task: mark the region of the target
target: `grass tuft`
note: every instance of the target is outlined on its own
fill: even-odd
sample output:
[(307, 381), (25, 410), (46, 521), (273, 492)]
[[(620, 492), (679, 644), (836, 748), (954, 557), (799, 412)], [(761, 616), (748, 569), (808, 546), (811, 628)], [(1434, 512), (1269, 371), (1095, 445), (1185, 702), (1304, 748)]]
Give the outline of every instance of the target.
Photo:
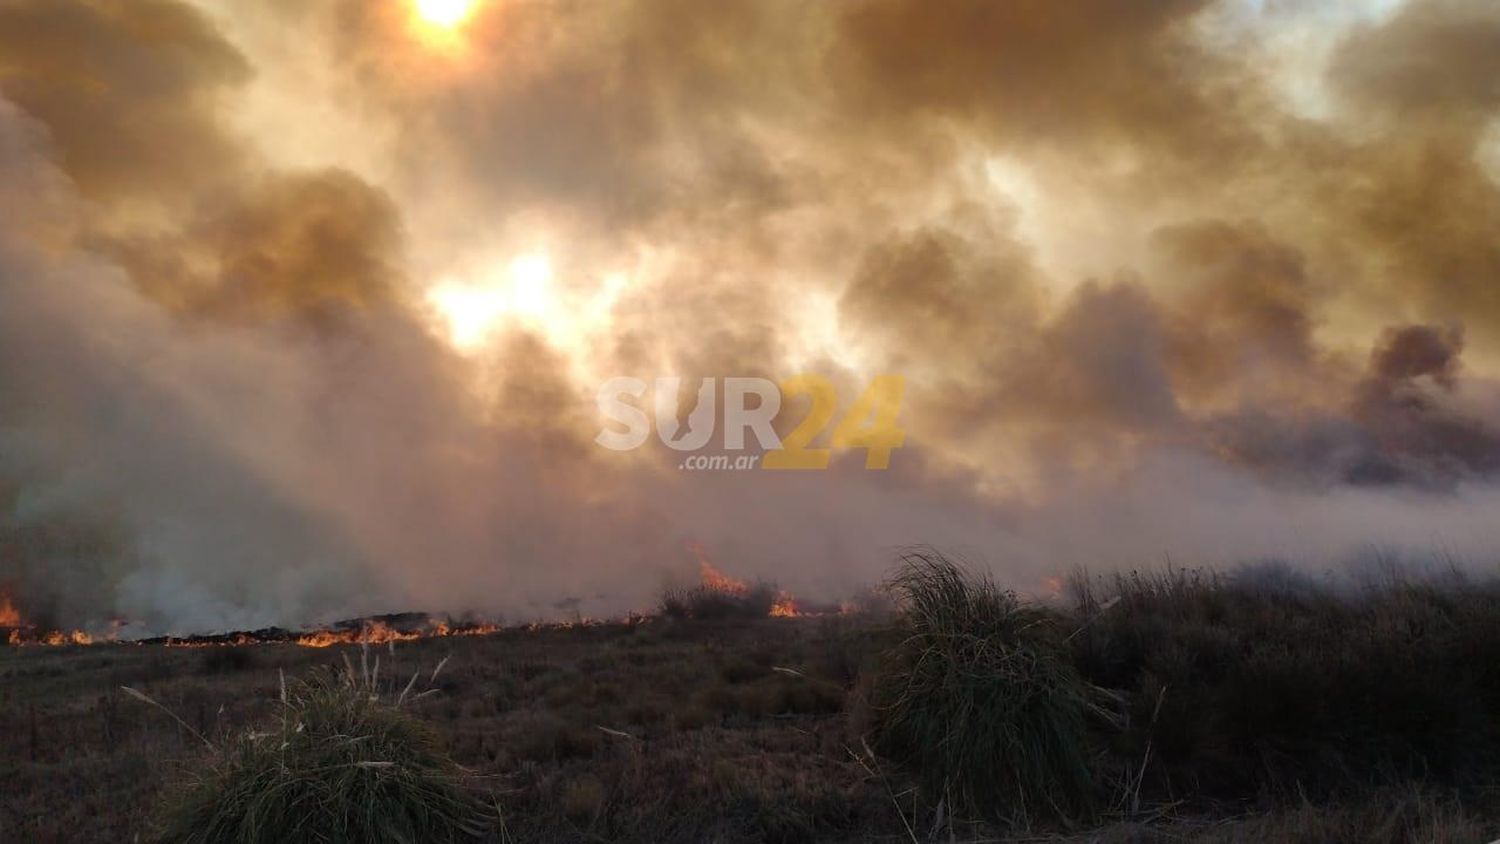
[(216, 760), (179, 786), (169, 799), (160, 823), (163, 844), (290, 844), (332, 841), (387, 842), (446, 842), (470, 839), (486, 832), (478, 802), (464, 782), (463, 772), (439, 750), (435, 737), (422, 723), (400, 708), (384, 702), (371, 689), (348, 674), (325, 672), (285, 687), (280, 720), (267, 732), (248, 732), (218, 748)]
[(870, 691), (873, 745), (881, 754), (911, 767), (931, 799), (944, 801), (951, 811), (1025, 826), (1041, 818), (1082, 819), (1095, 813), (1097, 792), (1092, 774), (1091, 721), (1109, 716), (1110, 696), (1082, 679), (1071, 664), (1052, 612), (1020, 603), (1014, 594), (997, 588), (991, 580), (971, 575), (934, 551), (905, 554), (889, 587), (900, 603), (903, 641), (888, 653)]

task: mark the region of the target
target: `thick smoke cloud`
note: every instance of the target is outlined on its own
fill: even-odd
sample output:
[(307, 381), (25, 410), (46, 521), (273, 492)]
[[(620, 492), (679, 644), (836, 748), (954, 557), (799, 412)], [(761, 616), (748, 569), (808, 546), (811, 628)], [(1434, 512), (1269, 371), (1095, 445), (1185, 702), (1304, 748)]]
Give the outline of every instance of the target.
[(1353, 385), (1343, 412), (1298, 418), (1259, 410), (1215, 421), (1210, 425), (1220, 447), (1230, 458), (1278, 476), (1320, 483), (1359, 485), (1399, 485), (1448, 490), (1461, 481), (1490, 479), (1500, 470), (1500, 429), (1490, 420), (1494, 416), (1461, 395), (1457, 371), (1463, 339), (1459, 332), (1426, 326), (1409, 326), (1387, 330), (1371, 358), (1368, 373)]
[(137, 233), (105, 238), (99, 245), (128, 269), (146, 294), (182, 313), (227, 319), (264, 319), (291, 316), (312, 320), (330, 320), (345, 312), (363, 310), (387, 301), (402, 287), (400, 213), (387, 195), (345, 170), (280, 173), (248, 180), (233, 194), (200, 198), (184, 228), (167, 233)]
[[(221, 0), (0, 0), (0, 583), (33, 617), (85, 626), (123, 615), (147, 630), (224, 629), (411, 608), (537, 616), (574, 597), (588, 613), (643, 608), (661, 581), (692, 575), (696, 542), (726, 569), (836, 598), (879, 578), (895, 546), (930, 542), (994, 564), (1021, 589), (1060, 571), (1173, 559), (1223, 563), (1274, 555), (1323, 566), (1367, 545), (1450, 546), (1486, 565), (1500, 547), (1492, 518), (1500, 460), (1500, 185), (1495, 174), (1500, 13), (1482, 0), (1409, 0), (1395, 7), (1265, 9), (1235, 0), (1176, 0), (1149, 4), (878, 0), (833, 4), (750, 2), (531, 3), (483, 0), (461, 32), (426, 30), (403, 0), (245, 3)], [(805, 372), (828, 376), (848, 403), (880, 372), (906, 375), (905, 446), (883, 474), (850, 453), (823, 473), (683, 473), (665, 448), (618, 455), (596, 447), (595, 389), (608, 376), (684, 375), (684, 418), (698, 378)], [(476, 344), (460, 343), (432, 291), (489, 285), (511, 292)], [(511, 266), (544, 253), (551, 285), (514, 292)], [(1321, 61), (1280, 33), (1334, 32)], [(799, 399), (776, 420), (784, 434), (807, 413)]]
[(221, 180), (225, 163), (239, 155), (238, 145), (220, 130), (216, 117), (223, 96), (253, 73), (245, 58), (202, 15), (174, 0), (142, 0), (138, 2), (11, 2), (0, 5), (0, 55), (4, 55), (3, 88), (6, 98), (46, 125), (57, 155), (66, 162), (68, 176), (85, 196), (154, 202), (201, 190)]

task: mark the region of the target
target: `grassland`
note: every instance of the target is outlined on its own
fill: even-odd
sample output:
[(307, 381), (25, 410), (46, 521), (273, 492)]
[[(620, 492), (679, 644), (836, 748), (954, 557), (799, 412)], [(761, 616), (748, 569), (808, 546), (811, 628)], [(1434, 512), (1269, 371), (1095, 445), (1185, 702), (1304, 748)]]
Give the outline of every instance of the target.
[[(1291, 578), (1224, 579), (1182, 572), (1075, 582), (1072, 608), (1029, 607), (978, 580), (955, 586), (977, 615), (924, 628), (914, 615), (657, 621), (402, 642), (391, 648), (261, 646), (196, 648), (124, 645), (0, 649), (0, 842), (153, 841), (166, 795), (200, 775), (213, 755), (196, 733), (221, 743), (278, 721), (282, 682), (380, 659), (378, 684), (393, 696), (419, 671), (436, 691), (404, 705), (471, 776), (489, 811), (485, 840), (525, 842), (1208, 841), (1488, 842), (1500, 836), (1494, 786), (1500, 779), (1500, 592), (1479, 583), (1386, 583), (1364, 591), (1334, 592)], [(1050, 689), (1006, 724), (966, 722), (962, 694), (995, 703), (1017, 699), (1024, 687)], [(915, 733), (894, 728), (895, 702), (916, 678), (926, 685), (902, 704)], [(1036, 757), (1013, 757), (1039, 730), (1051, 737)], [(912, 664), (938, 652), (950, 662), (921, 675)], [(136, 688), (180, 717), (182, 724), (122, 689)], [(983, 752), (949, 756), (931, 752), (945, 742)], [(941, 698), (954, 676), (973, 681), (955, 697)], [(1041, 794), (1044, 800), (1020, 806), (1011, 794)], [(956, 637), (967, 644), (944, 651), (929, 646)]]

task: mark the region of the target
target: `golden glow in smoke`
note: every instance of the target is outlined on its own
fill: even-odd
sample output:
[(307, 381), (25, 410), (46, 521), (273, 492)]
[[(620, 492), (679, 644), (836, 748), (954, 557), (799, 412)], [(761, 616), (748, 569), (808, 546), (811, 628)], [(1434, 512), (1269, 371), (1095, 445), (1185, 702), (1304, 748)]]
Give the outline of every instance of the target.
[(514, 259), (502, 274), (482, 284), (444, 283), (429, 291), (428, 300), (446, 324), (451, 342), (459, 350), (470, 351), (481, 347), (506, 318), (529, 322), (546, 322), (556, 315), (558, 307), (553, 287), (553, 272), (550, 260), (545, 254), (530, 254)]
[(453, 30), (460, 26), (471, 17), (478, 4), (478, 0), (414, 0), (414, 9), (421, 21), (431, 26), (446, 30)]
[(520, 328), (541, 337), (580, 366), (585, 366), (593, 339), (609, 332), (616, 304), (632, 283), (627, 273), (615, 272), (592, 278), (560, 280), (547, 253), (539, 251), (520, 255), (469, 276), (449, 276), (428, 289), (426, 299), (435, 327), (456, 350), (467, 354), (481, 351), (509, 328)]

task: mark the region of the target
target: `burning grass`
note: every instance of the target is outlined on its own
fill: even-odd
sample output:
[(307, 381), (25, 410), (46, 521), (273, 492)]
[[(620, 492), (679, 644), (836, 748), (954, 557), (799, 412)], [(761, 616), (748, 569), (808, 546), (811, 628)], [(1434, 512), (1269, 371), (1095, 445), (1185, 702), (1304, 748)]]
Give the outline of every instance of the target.
[[(278, 673), (308, 677), (370, 657), (397, 698), (416, 669), (452, 657), (435, 682), (426, 670), (416, 683), (442, 689), (398, 708), (438, 735), (452, 758), (494, 786), (497, 837), (536, 844), (602, 840), (651, 844), (948, 840), (1388, 842), (1478, 843), (1500, 833), (1500, 810), (1491, 785), (1500, 775), (1500, 589), (1490, 582), (1402, 580), (1336, 590), (1298, 578), (1168, 572), (1077, 580), (1076, 606), (1037, 607), (930, 556), (917, 577), (897, 578), (899, 613), (819, 614), (726, 622), (582, 624), (508, 628), (483, 636), (431, 636), (378, 649), (339, 641), (323, 648), (301, 647), (287, 634), (253, 649), (104, 645), (87, 648), (0, 648), (0, 756), (9, 777), (0, 802), (6, 840), (61, 842), (150, 840), (147, 811), (168, 787), (169, 762), (205, 760), (200, 733), (215, 742), (214, 766), (228, 765), (246, 730), (283, 735)], [(140, 689), (183, 717), (180, 723), (125, 698), (121, 683)], [(964, 806), (964, 790), (995, 799), (990, 811)], [(383, 756), (347, 756), (340, 764), (383, 761)], [(1028, 833), (985, 817), (1032, 823)], [(1092, 812), (1103, 826), (1081, 824)]]
[(279, 716), (262, 731), (248, 731), (214, 749), (215, 759), (169, 794), (159, 840), (165, 844), (288, 844), (331, 841), (388, 842), (449, 842), (473, 839), (487, 831), (481, 808), (461, 769), (441, 752), (435, 732), (401, 708), (418, 677), (391, 703), (373, 692), (374, 678), (356, 679), (352, 669), (344, 676), (326, 670), (283, 690)]
[(691, 619), (704, 621), (743, 620), (769, 617), (790, 618), (801, 615), (796, 600), (790, 594), (765, 581), (751, 583), (726, 575), (711, 564), (697, 546), (690, 546), (699, 557), (700, 581), (695, 587), (665, 589), (658, 606), (659, 616), (676, 620)]
[(42, 628), (28, 620), (18, 607), (8, 591), (0, 589), (0, 632), (5, 643), (13, 646), (30, 645), (60, 646), (94, 644), (96, 636), (81, 630), (59, 630)]
[[(132, 626), (119, 618), (103, 630), (87, 631), (54, 628), (34, 623), (20, 610), (8, 591), (0, 588), (0, 643), (16, 646), (55, 646), (107, 644), (162, 645), (169, 647), (238, 647), (287, 643), (320, 650), (340, 645), (381, 645), (427, 639), (495, 635), (507, 629), (498, 622), (418, 613), (401, 613), (351, 619), (315, 629), (291, 630), (273, 627), (250, 631), (136, 638), (121, 635)], [(690, 546), (700, 560), (700, 583), (692, 587), (667, 589), (657, 606), (659, 618), (717, 621), (729, 619), (788, 618), (843, 612), (839, 607), (814, 606), (807, 612), (793, 595), (762, 580), (752, 584), (723, 573), (711, 564), (700, 547)], [(522, 625), (521, 629), (535, 630), (604, 624), (601, 620), (576, 615), (565, 621), (538, 621)], [(632, 612), (616, 621), (634, 625), (650, 621), (654, 616)]]
[[(340, 645), (382, 645), (423, 639), (493, 635), (504, 629), (500, 624), (482, 621), (455, 621), (451, 618), (410, 613), (346, 620), (328, 627), (301, 631), (272, 628), (228, 633), (140, 638), (121, 638), (120, 632), (126, 625), (122, 622), (115, 622), (109, 631), (97, 634), (79, 630), (49, 629), (28, 623), (0, 592), (0, 621), (10, 622), (0, 625), (6, 643), (12, 646), (58, 646), (103, 644), (158, 645), (176, 648), (242, 647), (277, 644), (293, 644), (307, 648), (322, 649)], [(585, 619), (554, 624), (560, 626), (593, 623)], [(533, 628), (553, 625), (537, 623), (528, 626)]]

